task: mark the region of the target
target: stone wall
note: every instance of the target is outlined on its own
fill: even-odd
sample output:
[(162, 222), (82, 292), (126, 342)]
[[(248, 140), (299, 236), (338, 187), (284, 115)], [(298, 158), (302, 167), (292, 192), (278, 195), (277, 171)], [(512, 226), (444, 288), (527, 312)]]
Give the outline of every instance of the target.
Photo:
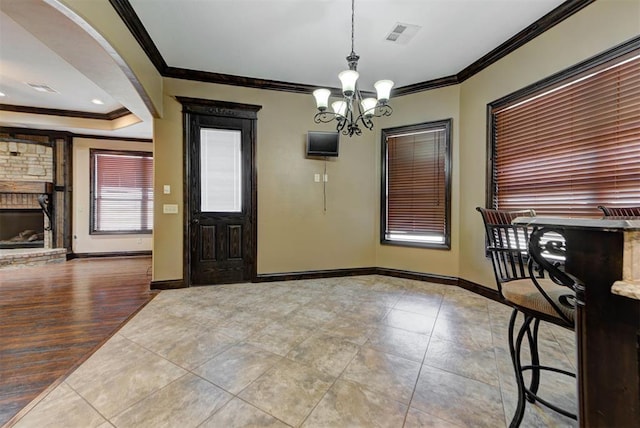
[(12, 142), (0, 141), (0, 180), (11, 181), (36, 181), (53, 182), (53, 152), (51, 147), (46, 146), (39, 144), (31, 144), (20, 142)]

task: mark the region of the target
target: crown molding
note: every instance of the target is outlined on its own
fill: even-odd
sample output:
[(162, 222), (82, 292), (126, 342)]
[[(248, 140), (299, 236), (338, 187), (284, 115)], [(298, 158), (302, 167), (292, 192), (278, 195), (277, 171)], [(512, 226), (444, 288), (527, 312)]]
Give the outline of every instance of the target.
[(90, 119), (107, 120), (111, 121), (127, 115), (131, 113), (129, 110), (123, 107), (108, 113), (96, 113), (71, 110), (56, 109), (35, 107), (4, 104), (0, 104), (0, 110), (31, 114), (70, 117), (86, 119)]
[[(109, 0), (111, 4), (161, 75), (167, 77), (229, 85), (306, 94), (311, 92), (318, 87), (313, 85), (284, 82), (194, 70), (168, 66), (128, 0)], [(459, 72), (454, 75), (408, 85), (397, 88), (391, 93), (395, 96), (406, 95), (461, 83), (571, 16), (597, 0), (567, 0), (559, 6)]]

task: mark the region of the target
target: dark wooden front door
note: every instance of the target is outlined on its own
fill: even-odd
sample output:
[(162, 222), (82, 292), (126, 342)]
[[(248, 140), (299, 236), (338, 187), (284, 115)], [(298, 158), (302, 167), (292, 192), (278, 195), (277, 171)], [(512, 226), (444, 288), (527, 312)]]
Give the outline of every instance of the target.
[(190, 285), (217, 284), (250, 281), (255, 277), (256, 218), (255, 166), (255, 111), (242, 111), (221, 107), (190, 108), (183, 103), (185, 110), (186, 140), (188, 179), (186, 212), (188, 251), (186, 271)]

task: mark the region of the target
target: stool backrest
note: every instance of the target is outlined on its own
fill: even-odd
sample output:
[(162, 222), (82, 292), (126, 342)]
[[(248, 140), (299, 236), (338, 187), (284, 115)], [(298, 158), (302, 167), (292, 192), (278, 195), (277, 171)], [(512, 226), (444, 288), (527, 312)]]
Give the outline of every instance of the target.
[(486, 250), (491, 257), (497, 288), (502, 295), (502, 283), (510, 281), (530, 277), (528, 268), (529, 256), (528, 247), (530, 230), (529, 226), (511, 224), (512, 220), (518, 217), (532, 217), (536, 215), (534, 210), (509, 211), (489, 209), (477, 207), (483, 219), (487, 241)]
[(636, 206), (637, 207), (607, 207), (601, 205), (597, 207), (603, 212), (605, 217), (640, 217), (640, 207)]

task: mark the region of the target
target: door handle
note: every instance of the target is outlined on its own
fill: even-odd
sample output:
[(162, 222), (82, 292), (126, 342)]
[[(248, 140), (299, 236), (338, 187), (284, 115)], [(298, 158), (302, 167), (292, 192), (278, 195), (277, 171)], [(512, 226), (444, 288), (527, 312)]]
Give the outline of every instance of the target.
[(199, 219), (195, 218), (193, 219), (192, 220), (192, 224), (199, 224)]

